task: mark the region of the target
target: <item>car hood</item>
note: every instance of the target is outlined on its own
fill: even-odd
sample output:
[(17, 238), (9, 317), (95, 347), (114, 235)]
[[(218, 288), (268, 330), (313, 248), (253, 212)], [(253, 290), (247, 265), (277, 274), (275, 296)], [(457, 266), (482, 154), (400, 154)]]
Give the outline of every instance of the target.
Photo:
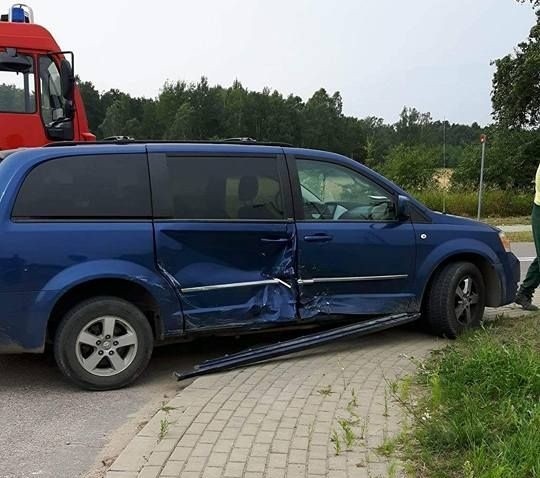
[(443, 224), (456, 225), (467, 226), (471, 226), (476, 228), (489, 230), (499, 232), (500, 229), (485, 223), (473, 219), (432, 211), (433, 217), (436, 223)]

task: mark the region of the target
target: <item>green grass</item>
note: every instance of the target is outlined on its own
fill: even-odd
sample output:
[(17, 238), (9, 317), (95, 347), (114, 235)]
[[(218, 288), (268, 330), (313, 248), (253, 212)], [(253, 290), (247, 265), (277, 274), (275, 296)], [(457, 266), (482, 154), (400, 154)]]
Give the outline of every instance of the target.
[(532, 478), (540, 476), (540, 316), (528, 316), (521, 319), (503, 318), (481, 330), (461, 338), (420, 367), (411, 398), (401, 402), (410, 415), (411, 427), (400, 437), (400, 447), (405, 458), (413, 468), (412, 475), (421, 477), (514, 478)]
[(532, 231), (522, 231), (518, 232), (506, 232), (505, 234), (511, 242), (534, 242)]
[(494, 226), (498, 226), (521, 225), (531, 225), (531, 215), (526, 216), (504, 217), (490, 217), (484, 218), (484, 221)]
[(321, 395), (326, 397), (334, 393), (332, 390), (331, 384), (318, 390), (318, 393)]
[[(533, 195), (527, 192), (508, 190), (486, 190), (483, 196), (482, 217), (524, 217), (530, 215), (533, 203)], [(443, 190), (437, 189), (433, 189), (416, 192), (412, 195), (433, 210), (443, 211), (443, 201), (446, 200), (446, 212), (456, 215), (472, 217), (476, 217), (478, 204), (478, 195), (477, 191), (450, 191), (445, 194)]]

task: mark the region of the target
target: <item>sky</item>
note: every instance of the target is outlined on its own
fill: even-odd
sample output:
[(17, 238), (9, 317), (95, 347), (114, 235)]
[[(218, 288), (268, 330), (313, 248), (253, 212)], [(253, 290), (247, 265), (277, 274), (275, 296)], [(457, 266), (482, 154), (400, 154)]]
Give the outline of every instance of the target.
[[(404, 106), (413, 106), (437, 119), (447, 118), (451, 122), (487, 124), (491, 119), (491, 84), (494, 68), (490, 62), (509, 53), (525, 38), (536, 19), (532, 7), (509, 0), (166, 0), (157, 1), (136, 0), (26, 0), (34, 9), (36, 21), (51, 31), (63, 49), (75, 51), (76, 72), (84, 80), (92, 81), (99, 90), (117, 88), (136, 96), (156, 97), (166, 80), (195, 82), (204, 74), (210, 83), (228, 86), (237, 78), (248, 89), (261, 90), (266, 86), (287, 95), (292, 93), (306, 99), (323, 86), (330, 94), (338, 90), (342, 94), (345, 114), (359, 117), (376, 116), (393, 123)], [(10, 2), (0, 0), (0, 10), (7, 10)]]

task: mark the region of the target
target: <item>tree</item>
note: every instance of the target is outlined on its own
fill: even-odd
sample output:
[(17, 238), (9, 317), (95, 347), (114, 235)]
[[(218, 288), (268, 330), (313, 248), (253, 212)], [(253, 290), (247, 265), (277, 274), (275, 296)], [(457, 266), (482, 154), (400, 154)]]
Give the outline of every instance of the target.
[(304, 129), (302, 137), (304, 145), (314, 148), (323, 149), (334, 151), (340, 151), (343, 146), (338, 140), (338, 121), (342, 116), (342, 100), (338, 91), (333, 96), (329, 96), (325, 89), (321, 88), (308, 100), (303, 111), (303, 119)]
[(421, 145), (416, 146), (398, 145), (391, 150), (385, 163), (381, 168), (383, 174), (400, 186), (412, 192), (432, 187), (435, 182), (435, 174), (440, 158), (441, 153), (440, 149)]
[[(498, 125), (490, 128), (488, 132), (487, 157), (485, 169), (485, 182), (487, 186), (503, 189), (520, 189), (524, 190), (531, 189), (531, 182), (535, 174), (540, 156), (540, 138), (536, 132), (517, 129), (508, 130)], [(459, 187), (476, 187), (478, 183), (480, 170), (480, 143), (466, 147), (463, 153), (463, 157), (456, 167), (453, 179), (454, 184)]]
[(102, 102), (101, 96), (99, 92), (95, 87), (92, 82), (85, 81), (78, 84), (84, 103), (90, 129), (94, 134), (98, 133), (99, 126), (103, 121), (106, 110)]
[(167, 130), (164, 139), (179, 140), (183, 140), (193, 138), (193, 126), (194, 108), (187, 102), (181, 105), (177, 111), (173, 122)]
[[(496, 71), (494, 76), (492, 97), (495, 119), (503, 125), (513, 127), (536, 127), (540, 125), (540, 9), (537, 13), (537, 23), (531, 30), (528, 39), (517, 46), (514, 53), (495, 61)], [(534, 5), (540, 4), (539, 0)]]
[(14, 85), (0, 84), (0, 110), (7, 111), (24, 111), (24, 91), (18, 88)]
[(421, 113), (415, 108), (404, 107), (400, 115), (400, 119), (395, 126), (399, 143), (404, 144), (412, 145), (421, 143), (425, 141), (429, 127), (432, 123), (431, 113)]

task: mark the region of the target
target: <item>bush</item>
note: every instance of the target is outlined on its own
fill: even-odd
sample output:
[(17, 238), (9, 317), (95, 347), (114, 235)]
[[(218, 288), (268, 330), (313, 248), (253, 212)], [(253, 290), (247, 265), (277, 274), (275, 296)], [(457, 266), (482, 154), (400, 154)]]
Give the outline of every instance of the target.
[[(505, 217), (526, 216), (530, 215), (533, 202), (533, 196), (529, 192), (493, 189), (485, 191), (482, 202), (482, 217)], [(442, 189), (427, 189), (414, 194), (414, 197), (423, 203), (431, 209), (438, 211), (443, 211), (443, 203), (446, 197), (446, 213), (462, 216), (476, 217), (478, 204), (478, 192), (473, 190), (455, 191), (444, 192)]]

